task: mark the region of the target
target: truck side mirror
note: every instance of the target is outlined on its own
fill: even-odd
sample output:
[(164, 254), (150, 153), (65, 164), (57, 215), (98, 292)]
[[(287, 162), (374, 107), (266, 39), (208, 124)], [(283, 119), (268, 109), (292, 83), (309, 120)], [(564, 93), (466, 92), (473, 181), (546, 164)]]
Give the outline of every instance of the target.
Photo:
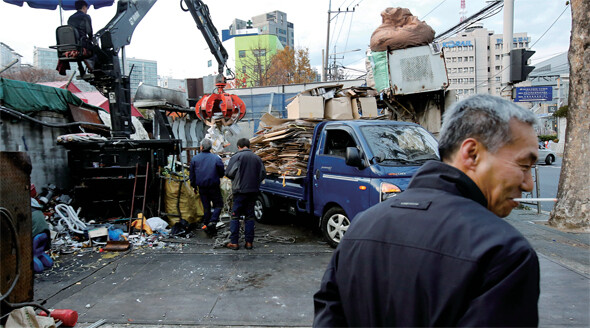
[(345, 161), (346, 165), (357, 167), (360, 169), (364, 168), (364, 164), (360, 154), (360, 151), (355, 147), (348, 147), (346, 148), (346, 152)]

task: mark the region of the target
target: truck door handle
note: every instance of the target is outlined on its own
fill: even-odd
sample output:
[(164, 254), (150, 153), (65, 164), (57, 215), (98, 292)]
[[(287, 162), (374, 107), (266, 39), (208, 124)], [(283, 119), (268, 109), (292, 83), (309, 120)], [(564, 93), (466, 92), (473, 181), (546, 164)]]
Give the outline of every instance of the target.
[(316, 169), (314, 176), (314, 177), (317, 181), (320, 177), (320, 173), (319, 169)]

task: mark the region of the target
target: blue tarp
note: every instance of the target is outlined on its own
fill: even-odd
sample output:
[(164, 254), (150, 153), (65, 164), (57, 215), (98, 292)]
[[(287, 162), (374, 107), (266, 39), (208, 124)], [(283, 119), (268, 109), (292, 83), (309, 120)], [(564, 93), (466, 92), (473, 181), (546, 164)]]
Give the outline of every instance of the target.
[[(3, 0), (4, 2), (22, 7), (25, 2), (32, 8), (54, 10), (61, 5), (63, 10), (75, 10), (74, 4), (76, 0)], [(85, 0), (90, 6), (94, 6), (95, 10), (103, 7), (110, 6), (114, 3), (114, 0)]]

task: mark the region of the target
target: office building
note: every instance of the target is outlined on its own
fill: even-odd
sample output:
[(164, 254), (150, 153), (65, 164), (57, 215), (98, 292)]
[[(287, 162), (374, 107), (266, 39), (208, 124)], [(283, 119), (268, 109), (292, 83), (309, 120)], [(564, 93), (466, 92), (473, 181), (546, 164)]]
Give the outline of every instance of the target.
[[(471, 27), (456, 35), (444, 40), (441, 44), (443, 48), (449, 80), (449, 89), (456, 91), (460, 99), (476, 93), (485, 93), (500, 96), (503, 70), (502, 60), (503, 48), (503, 35), (483, 28), (483, 25), (479, 24)], [(528, 49), (530, 44), (530, 37), (525, 33), (513, 33), (513, 49), (524, 48)]]
[[(55, 70), (57, 66), (58, 60), (57, 50), (48, 48), (34, 47), (33, 60), (33, 66), (38, 68)], [(67, 71), (69, 76), (72, 69), (77, 69), (77, 66), (74, 62), (70, 70)]]
[(19, 63), (21, 60), (22, 56), (15, 51), (9, 46), (6, 44), (2, 42), (0, 42), (0, 69), (1, 69), (9, 65), (13, 60), (18, 59)]
[(131, 71), (130, 77), (130, 81), (131, 97), (133, 98), (140, 83), (144, 83), (149, 85), (156, 86), (158, 85), (157, 65), (157, 61), (143, 59), (133, 58), (126, 58), (125, 63), (125, 74), (129, 74)]

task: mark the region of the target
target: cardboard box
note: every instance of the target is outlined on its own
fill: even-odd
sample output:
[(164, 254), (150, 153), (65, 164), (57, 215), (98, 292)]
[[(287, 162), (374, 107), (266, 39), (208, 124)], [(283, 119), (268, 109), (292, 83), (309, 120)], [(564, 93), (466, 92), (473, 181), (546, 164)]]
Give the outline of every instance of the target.
[(316, 96), (299, 95), (294, 98), (292, 102), (287, 105), (288, 117), (289, 119), (304, 118), (324, 118), (324, 98)]
[(370, 118), (378, 116), (378, 110), (375, 97), (362, 97), (360, 98), (356, 98), (352, 99), (352, 112), (354, 119), (358, 119), (362, 117)]
[(340, 97), (338, 98), (334, 98), (327, 100), (324, 113), (324, 117), (328, 119), (349, 120), (353, 119), (351, 108), (351, 99), (348, 97)]

